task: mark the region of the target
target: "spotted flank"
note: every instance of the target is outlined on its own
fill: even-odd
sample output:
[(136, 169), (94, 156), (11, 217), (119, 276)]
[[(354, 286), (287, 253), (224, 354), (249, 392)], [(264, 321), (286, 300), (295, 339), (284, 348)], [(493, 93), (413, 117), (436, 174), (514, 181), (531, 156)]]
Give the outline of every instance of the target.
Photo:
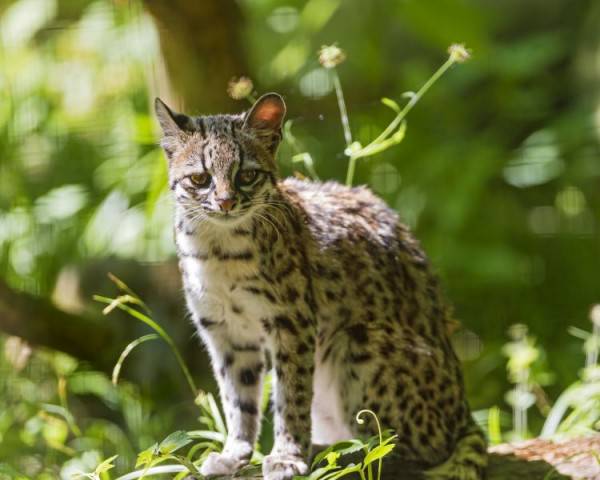
[(173, 112), (157, 98), (155, 110), (164, 134), (161, 143), (169, 163), (169, 184), (175, 203), (175, 239), (188, 309), (211, 359), (225, 413), (229, 434), (223, 452), (210, 454), (200, 470), (207, 477), (232, 474), (248, 463), (261, 426), (260, 404), (263, 379), (268, 368), (273, 371), (274, 448), (262, 463), (265, 480), (287, 480), (307, 473), (311, 444), (326, 444), (375, 432), (374, 422), (357, 425), (353, 418), (361, 408), (373, 409), (385, 427), (393, 429), (398, 436), (396, 451), (405, 459), (429, 466), (429, 478), (480, 479), (486, 466), (485, 436), (473, 423), (465, 397), (460, 365), (448, 339), (448, 327), (454, 319), (422, 248), (392, 210), (365, 187), (348, 188), (334, 182), (321, 183), (280, 178), (275, 158), (285, 111), (284, 101), (275, 93), (261, 97), (247, 113), (193, 117)]

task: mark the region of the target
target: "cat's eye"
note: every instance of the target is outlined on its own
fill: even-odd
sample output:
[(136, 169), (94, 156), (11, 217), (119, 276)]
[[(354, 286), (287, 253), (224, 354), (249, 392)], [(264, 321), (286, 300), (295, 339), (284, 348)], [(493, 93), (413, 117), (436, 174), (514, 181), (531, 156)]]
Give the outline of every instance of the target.
[(240, 185), (249, 185), (256, 180), (256, 179), (258, 175), (258, 171), (256, 170), (243, 170), (245, 171), (241, 171), (238, 175), (238, 181)]
[(209, 174), (205, 172), (202, 173), (190, 175), (189, 178), (193, 185), (200, 188), (205, 188), (209, 186), (211, 181), (211, 178)]

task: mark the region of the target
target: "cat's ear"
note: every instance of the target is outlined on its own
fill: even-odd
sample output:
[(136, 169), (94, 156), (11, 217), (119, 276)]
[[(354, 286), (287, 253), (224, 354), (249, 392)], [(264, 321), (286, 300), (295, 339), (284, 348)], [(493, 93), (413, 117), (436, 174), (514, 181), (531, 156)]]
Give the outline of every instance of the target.
[(191, 132), (193, 121), (186, 115), (174, 112), (159, 98), (157, 96), (154, 103), (156, 115), (165, 137), (173, 137), (178, 136), (185, 132)]
[(286, 111), (286, 107), (282, 97), (276, 93), (267, 93), (259, 98), (250, 110), (245, 116), (243, 128), (251, 130), (261, 142), (263, 142), (269, 151), (274, 152), (280, 142), (282, 135), (281, 130), (283, 121)]

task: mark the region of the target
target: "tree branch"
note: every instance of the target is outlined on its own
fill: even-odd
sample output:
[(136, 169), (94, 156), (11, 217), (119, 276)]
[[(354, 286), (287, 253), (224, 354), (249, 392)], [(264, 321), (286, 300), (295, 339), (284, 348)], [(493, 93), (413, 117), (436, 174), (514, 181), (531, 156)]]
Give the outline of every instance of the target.
[(10, 335), (19, 336), (33, 345), (46, 347), (61, 351), (71, 355), (78, 359), (89, 362), (102, 370), (109, 371), (118, 353), (114, 346), (124, 343), (117, 330), (108, 322), (86, 316), (74, 315), (60, 310), (47, 300), (14, 290), (9, 287), (0, 278), (0, 331)]

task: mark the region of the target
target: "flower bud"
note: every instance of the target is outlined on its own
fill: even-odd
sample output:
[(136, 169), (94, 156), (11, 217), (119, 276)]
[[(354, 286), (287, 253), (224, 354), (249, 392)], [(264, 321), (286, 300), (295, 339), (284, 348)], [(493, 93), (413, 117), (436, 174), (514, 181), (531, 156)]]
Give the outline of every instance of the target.
[(458, 63), (463, 63), (470, 59), (471, 55), (471, 51), (466, 48), (464, 44), (453, 44), (447, 49), (451, 59)]
[(227, 92), (230, 97), (235, 100), (241, 100), (251, 95), (254, 87), (251, 79), (243, 76), (238, 78), (240, 79), (233, 78), (228, 82)]
[(344, 51), (335, 45), (328, 46), (322, 46), (319, 52), (319, 63), (324, 67), (328, 69), (334, 68), (338, 65), (344, 62), (346, 58)]

